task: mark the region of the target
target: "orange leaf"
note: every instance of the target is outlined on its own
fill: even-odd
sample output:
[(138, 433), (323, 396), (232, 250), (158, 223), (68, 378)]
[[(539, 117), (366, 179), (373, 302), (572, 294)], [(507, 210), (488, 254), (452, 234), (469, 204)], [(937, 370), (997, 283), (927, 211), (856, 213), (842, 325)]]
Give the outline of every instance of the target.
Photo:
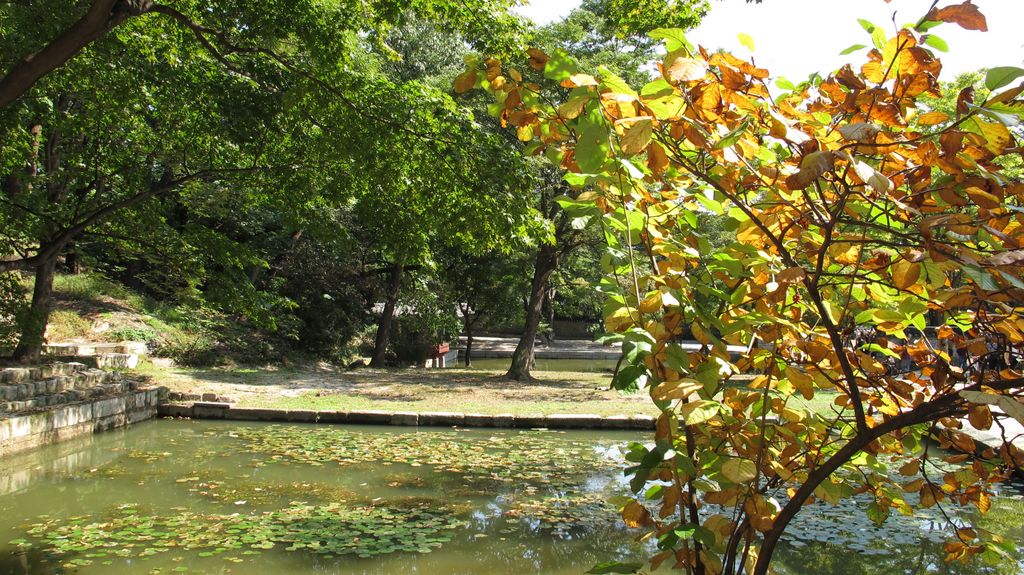
[(454, 85), (456, 93), (464, 93), (473, 89), (476, 83), (478, 74), (476, 70), (469, 70), (457, 76)]
[(529, 60), (529, 64), (534, 70), (543, 71), (550, 57), (545, 53), (537, 48), (529, 48), (527, 52), (530, 58)]
[(938, 9), (933, 9), (927, 16), (927, 20), (955, 23), (966, 29), (971, 30), (988, 31), (986, 17), (971, 2), (971, 0), (967, 0), (963, 4), (950, 6)]
[(892, 265), (891, 272), (894, 286), (903, 290), (907, 289), (916, 283), (920, 279), (922, 268), (921, 264), (909, 262), (905, 260), (900, 260)]
[(917, 123), (924, 126), (936, 125), (950, 120), (950, 117), (946, 114), (940, 111), (931, 111), (917, 117)]
[(696, 81), (704, 78), (707, 73), (707, 64), (701, 60), (691, 58), (679, 57), (674, 60), (669, 66), (667, 72), (668, 78), (675, 84), (686, 82)]

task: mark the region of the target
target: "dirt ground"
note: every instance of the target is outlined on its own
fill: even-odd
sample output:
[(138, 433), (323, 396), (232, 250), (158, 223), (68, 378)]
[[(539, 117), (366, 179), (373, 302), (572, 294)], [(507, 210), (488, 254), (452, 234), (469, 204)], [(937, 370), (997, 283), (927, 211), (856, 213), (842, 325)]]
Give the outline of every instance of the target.
[(441, 370), (421, 369), (369, 369), (345, 370), (322, 365), (296, 369), (196, 369), (148, 367), (142, 371), (158, 383), (178, 392), (199, 394), (212, 393), (230, 398), (242, 406), (275, 407), (293, 409), (377, 409), (393, 411), (444, 411), (490, 413), (585, 413), (598, 415), (652, 413), (657, 411), (646, 394), (624, 395), (609, 389), (610, 374), (573, 372), (534, 372), (535, 382), (518, 382), (502, 379), (500, 371), (450, 368)]

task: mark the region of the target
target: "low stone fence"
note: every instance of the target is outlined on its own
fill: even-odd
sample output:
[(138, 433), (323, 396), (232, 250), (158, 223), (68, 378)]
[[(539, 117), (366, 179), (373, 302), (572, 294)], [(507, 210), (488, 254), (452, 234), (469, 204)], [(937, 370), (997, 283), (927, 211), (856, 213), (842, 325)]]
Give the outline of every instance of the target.
[(14, 416), (0, 420), (0, 457), (13, 453), (42, 446), (81, 435), (112, 429), (152, 418), (157, 415), (157, 408), (160, 402), (161, 389), (153, 388), (129, 392), (119, 396), (58, 406), (40, 412)]
[(502, 414), (496, 415), (435, 412), (393, 412), (368, 410), (338, 411), (293, 410), (262, 408), (239, 408), (227, 403), (207, 402), (199, 402), (192, 404), (161, 404), (157, 410), (161, 416), (200, 419), (217, 419), (247, 421), (263, 421), (309, 423), (394, 425), (409, 426), (508, 428), (588, 429), (649, 431), (655, 428), (656, 418), (645, 415), (620, 415), (603, 417), (598, 415), (524, 415)]

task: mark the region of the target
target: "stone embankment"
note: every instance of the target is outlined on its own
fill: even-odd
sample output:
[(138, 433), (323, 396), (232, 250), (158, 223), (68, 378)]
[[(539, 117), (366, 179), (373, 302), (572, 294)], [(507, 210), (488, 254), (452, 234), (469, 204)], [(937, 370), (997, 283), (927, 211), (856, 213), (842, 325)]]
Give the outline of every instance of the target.
[(581, 414), (553, 415), (531, 414), (522, 415), (506, 414), (484, 414), (437, 412), (397, 412), (366, 410), (338, 411), (326, 410), (295, 410), (264, 408), (238, 408), (229, 403), (204, 401), (192, 403), (165, 403), (158, 407), (161, 416), (200, 419), (218, 419), (242, 421), (264, 421), (306, 423), (357, 424), (410, 426), (471, 427), (527, 429), (545, 428), (550, 429), (593, 429), (649, 431), (655, 428), (656, 418), (645, 415), (631, 415), (605, 416)]
[(37, 447), (80, 435), (119, 427), (155, 417), (157, 413), (157, 406), (165, 392), (160, 388), (148, 386), (144, 380), (130, 378), (119, 373), (90, 368), (80, 363), (55, 363), (48, 365), (0, 369), (0, 456)]

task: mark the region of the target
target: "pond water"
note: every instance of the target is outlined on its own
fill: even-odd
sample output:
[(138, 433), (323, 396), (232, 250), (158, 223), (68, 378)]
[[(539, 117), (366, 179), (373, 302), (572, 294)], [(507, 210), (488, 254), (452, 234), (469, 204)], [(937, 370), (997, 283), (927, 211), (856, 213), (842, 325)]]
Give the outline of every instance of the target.
[[(633, 433), (423, 429), (259, 424), (164, 420), (74, 441), (4, 460), (0, 475), (0, 574), (80, 573), (85, 574), (190, 573), (291, 574), (580, 574), (601, 561), (638, 559), (650, 554), (619, 523), (616, 512), (603, 502), (608, 495), (622, 492), (621, 447), (644, 436)], [(946, 529), (931, 524), (937, 517), (894, 518), (885, 528), (869, 528), (862, 512), (851, 506), (807, 509), (778, 558), (780, 573), (829, 573), (1024, 573), (1020, 560), (994, 568), (942, 564), (941, 542)], [(1024, 537), (1024, 506), (1017, 491), (995, 502), (985, 526), (1019, 541)]]

